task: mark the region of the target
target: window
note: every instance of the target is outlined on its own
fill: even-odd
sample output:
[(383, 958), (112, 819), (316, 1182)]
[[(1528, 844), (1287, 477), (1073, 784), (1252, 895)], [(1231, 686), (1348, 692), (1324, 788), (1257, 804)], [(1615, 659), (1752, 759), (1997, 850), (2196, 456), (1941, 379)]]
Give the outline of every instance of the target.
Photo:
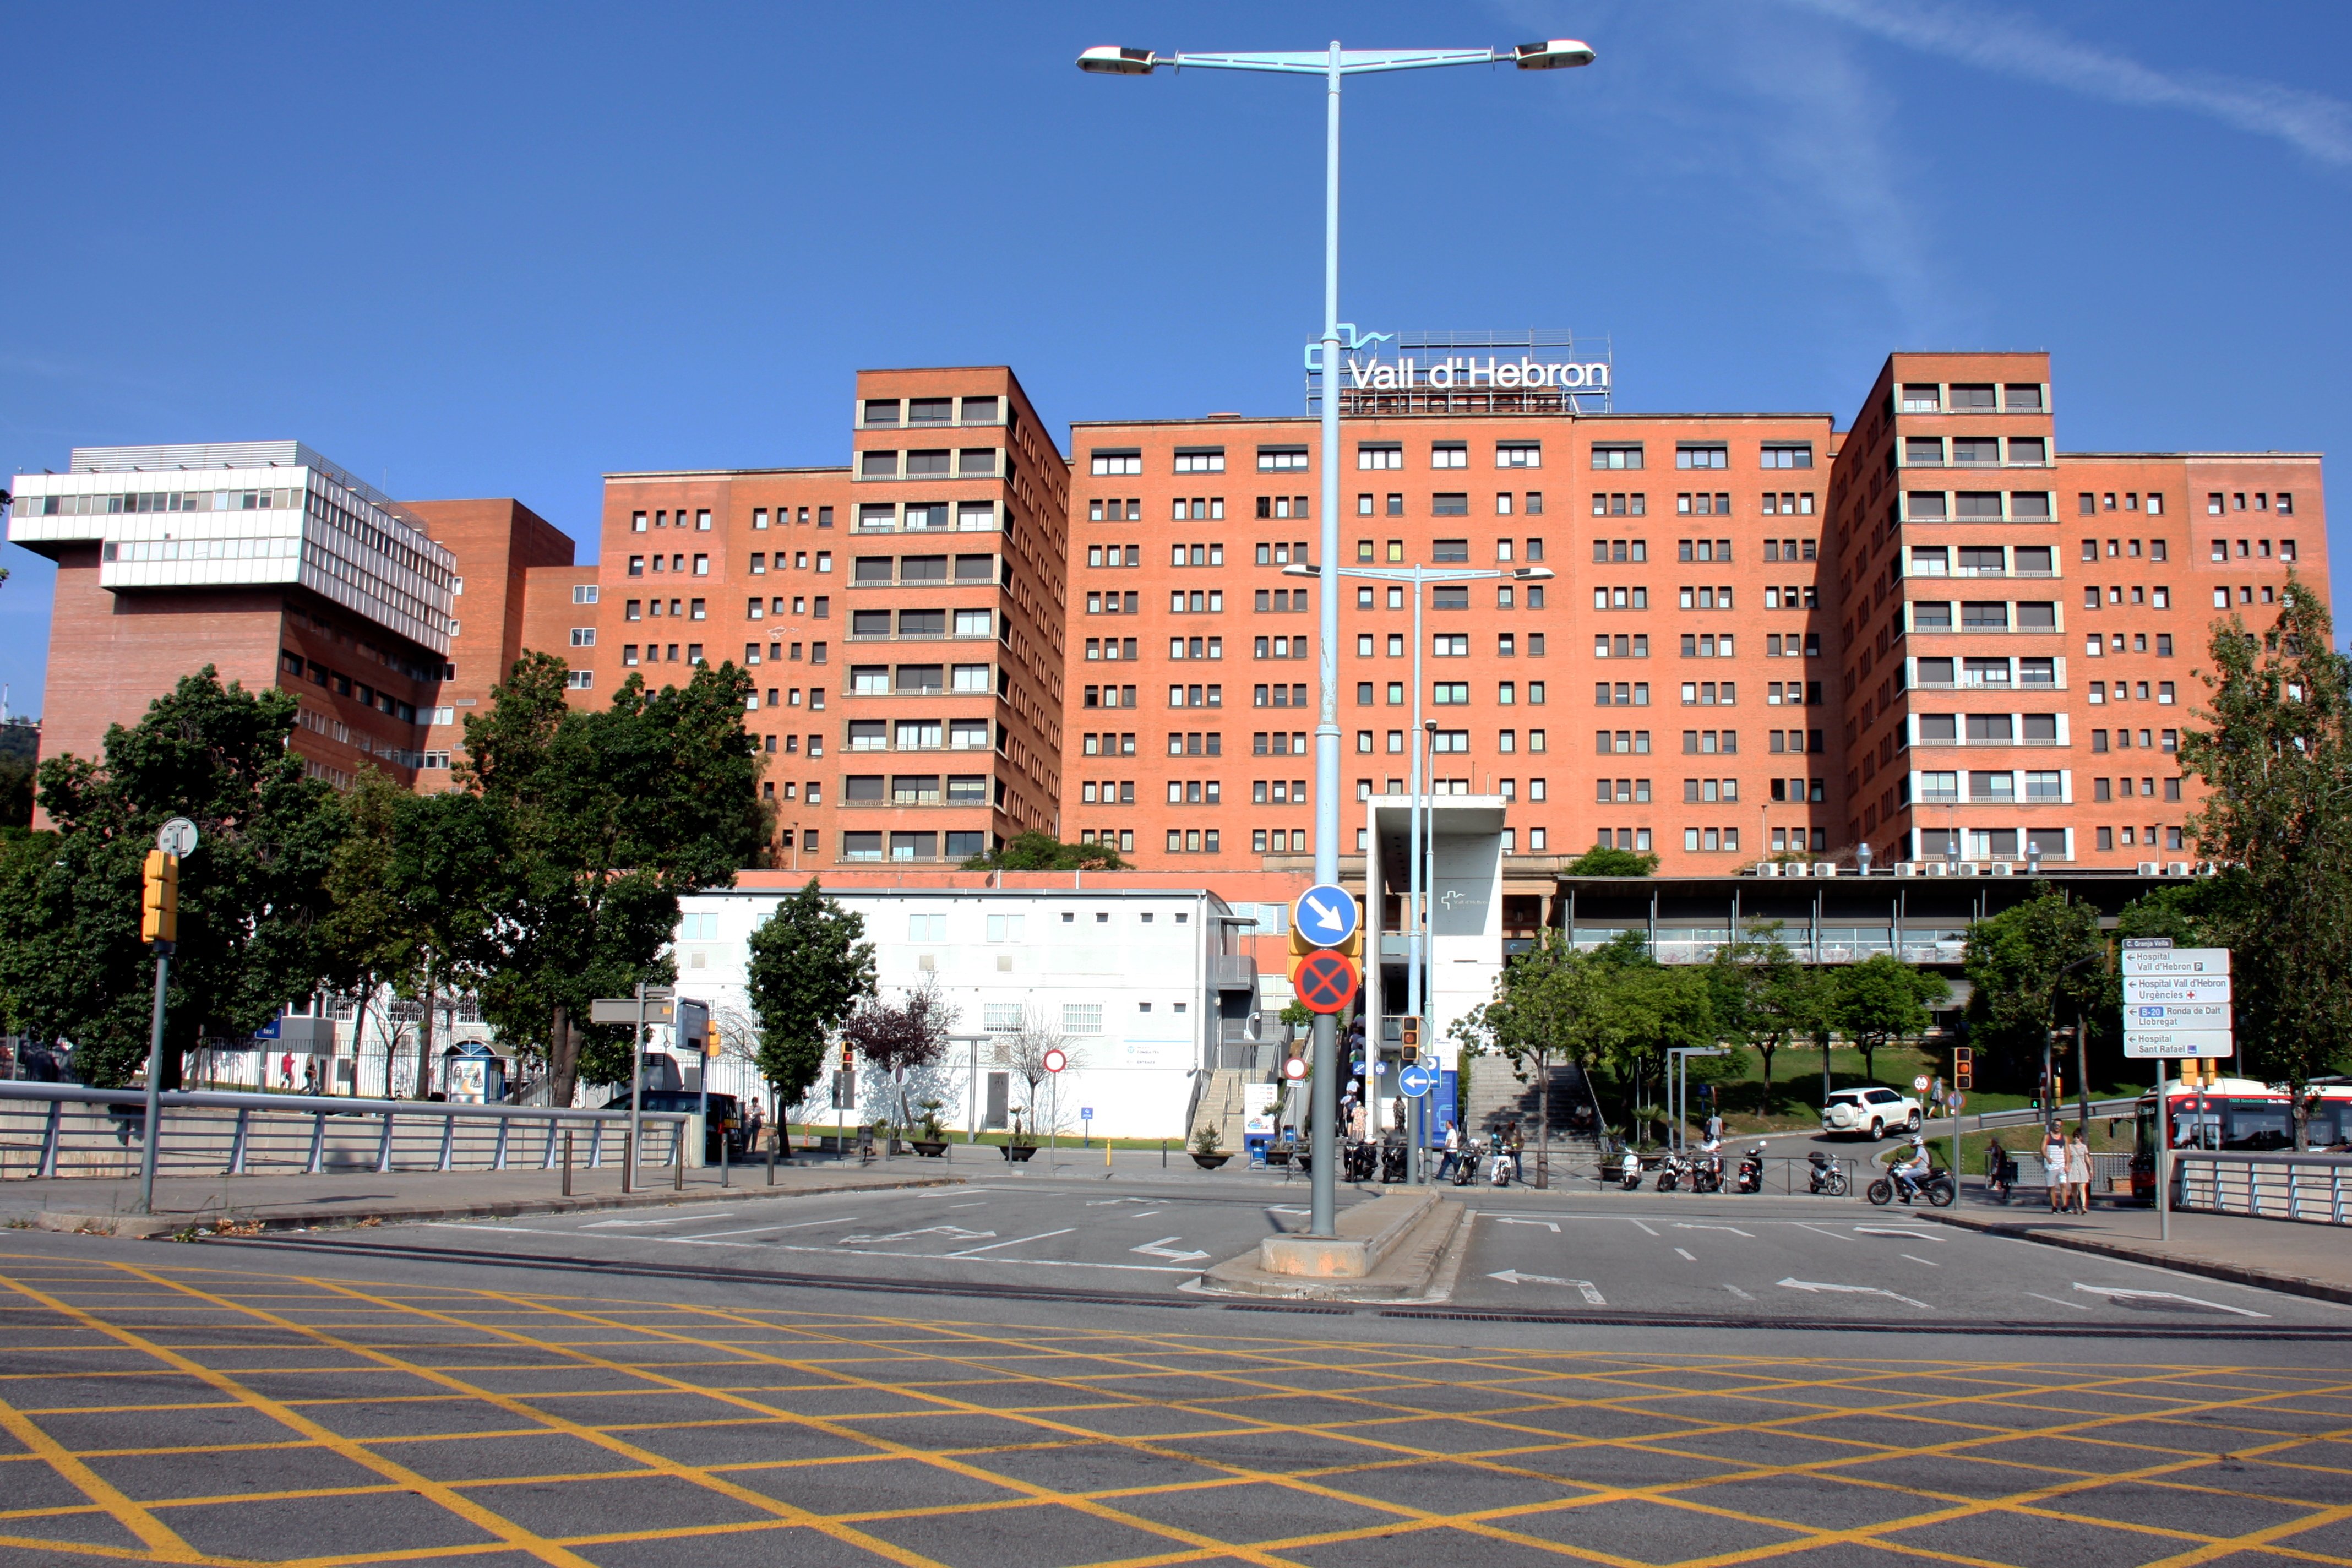
[(1814, 467), (1811, 443), (1763, 445), (1760, 455), (1760, 466), (1768, 469), (1809, 469)]
[(1437, 539), (1433, 543), (1433, 560), (1439, 563), (1467, 563), (1469, 559), (1469, 542), (1465, 539)]
[(1541, 447), (1538, 442), (1499, 442), (1496, 450), (1496, 466), (1499, 468), (1533, 468), (1541, 467)]
[(570, 646), (576, 647), (593, 647), (595, 643), (596, 627), (574, 627), (570, 629)]
[(1679, 469), (1727, 469), (1727, 447), (1720, 444), (1704, 443), (1677, 443), (1675, 467)]
[(1174, 455), (1174, 473), (1221, 473), (1225, 471), (1225, 455), (1223, 447), (1178, 447)]
[(1432, 496), (1432, 514), (1435, 516), (1467, 516), (1469, 511), (1469, 500), (1466, 492), (1439, 492)]
[(1604, 470), (1640, 469), (1643, 468), (1643, 446), (1640, 443), (1596, 444), (1591, 448), (1592, 468)]
[(1939, 412), (1942, 405), (1939, 384), (1906, 384), (1902, 386), (1900, 408), (1903, 413)]
[(1437, 469), (1465, 468), (1467, 465), (1467, 448), (1465, 443), (1437, 443), (1433, 445), (1431, 467)]
[(1402, 451), (1400, 443), (1365, 443), (1359, 446), (1357, 468), (1360, 470), (1401, 469), (1402, 466)]
[(1306, 472), (1308, 468), (1308, 448), (1303, 446), (1262, 446), (1257, 448), (1257, 469), (1261, 472)]
[(1065, 1034), (1076, 1036), (1094, 1036), (1102, 1033), (1102, 1004), (1074, 1004), (1066, 1003), (1062, 1005), (1061, 1029)]
[(1090, 473), (1095, 476), (1139, 475), (1142, 471), (1142, 460), (1139, 449), (1116, 449), (1096, 448), (1090, 453)]

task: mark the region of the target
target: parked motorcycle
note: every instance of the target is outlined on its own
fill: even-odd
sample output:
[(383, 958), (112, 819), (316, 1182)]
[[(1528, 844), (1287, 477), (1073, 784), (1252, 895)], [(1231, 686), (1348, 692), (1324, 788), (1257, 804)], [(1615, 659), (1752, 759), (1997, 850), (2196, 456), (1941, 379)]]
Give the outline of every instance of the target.
[(1723, 1169), (1721, 1153), (1710, 1145), (1693, 1163), (1691, 1170), (1691, 1183), (1694, 1193), (1711, 1194), (1719, 1193), (1723, 1185)]
[(1738, 1193), (1760, 1193), (1763, 1187), (1765, 1146), (1759, 1143), (1742, 1156), (1738, 1168), (1734, 1191)]
[(1496, 1187), (1507, 1186), (1516, 1173), (1516, 1163), (1510, 1152), (1498, 1136), (1492, 1148), (1490, 1179), (1492, 1184)]
[(1670, 1151), (1662, 1154), (1657, 1168), (1655, 1189), (1660, 1192), (1675, 1191), (1688, 1177), (1691, 1172), (1688, 1163), (1676, 1154)]
[(1620, 1175), (1622, 1189), (1627, 1191), (1637, 1191), (1641, 1186), (1643, 1173), (1640, 1157), (1634, 1150), (1628, 1148), (1623, 1152), (1620, 1166)]
[(1385, 1183), (1393, 1184), (1404, 1182), (1407, 1178), (1407, 1145), (1401, 1141), (1383, 1143), (1381, 1150), (1381, 1178)]
[(1473, 1145), (1461, 1150), (1451, 1178), (1452, 1184), (1457, 1187), (1468, 1186), (1475, 1180), (1479, 1163), (1477, 1149)]
[(1849, 1179), (1843, 1169), (1832, 1158), (1817, 1151), (1809, 1152), (1809, 1192), (1813, 1194), (1824, 1194), (1835, 1197), (1844, 1197), (1849, 1190)]

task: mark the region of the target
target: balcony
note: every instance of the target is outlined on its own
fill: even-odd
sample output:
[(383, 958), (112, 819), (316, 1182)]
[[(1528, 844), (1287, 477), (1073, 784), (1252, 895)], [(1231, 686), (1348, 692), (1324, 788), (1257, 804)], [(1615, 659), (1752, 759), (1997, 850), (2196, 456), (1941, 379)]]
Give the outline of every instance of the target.
[(1221, 993), (1236, 992), (1255, 994), (1258, 984), (1258, 969), (1255, 958), (1244, 954), (1217, 954), (1212, 958), (1213, 988)]

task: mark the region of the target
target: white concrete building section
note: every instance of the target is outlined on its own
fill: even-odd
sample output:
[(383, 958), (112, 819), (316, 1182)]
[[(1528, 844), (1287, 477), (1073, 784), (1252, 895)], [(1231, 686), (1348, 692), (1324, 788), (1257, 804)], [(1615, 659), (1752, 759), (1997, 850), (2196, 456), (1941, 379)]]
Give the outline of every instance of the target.
[[(1442, 1071), (1458, 1070), (1460, 1050), (1451, 1033), (1462, 1017), (1491, 999), (1502, 969), (1502, 837), (1507, 803), (1500, 796), (1431, 795), (1423, 797), (1423, 893), (1431, 916), (1424, 1008), (1432, 1022), (1423, 1052), (1433, 1052)], [(1396, 1018), (1407, 1009), (1410, 904), (1412, 872), (1407, 849), (1412, 796), (1377, 795), (1367, 801), (1367, 921), (1378, 936), (1379, 984), (1367, 984), (1365, 1004), (1368, 1057), (1391, 1051), (1398, 1037)], [(1382, 1080), (1387, 1095), (1395, 1093), (1393, 1071)], [(1396, 918), (1382, 914), (1391, 898), (1397, 901)]]
[[(1223, 1047), (1263, 1037), (1255, 961), (1241, 953), (1238, 937), (1253, 928), (1208, 890), (889, 889), (833, 890), (828, 896), (863, 919), (875, 952), (879, 994), (892, 1000), (931, 980), (956, 1012), (953, 1041), (925, 1089), (940, 1101), (943, 1125), (994, 1131), (1019, 1110), (1024, 1126), (1037, 1126), (1049, 1109), (1044, 1085), (1035, 1107), (1001, 1046), (1027, 1016), (1061, 1031), (1072, 1063), (1053, 1087), (1063, 1132), (1103, 1137), (1182, 1140), (1195, 1097)], [(751, 1013), (745, 985), (751, 936), (786, 896), (779, 891), (725, 889), (683, 898), (677, 952), (678, 994), (745, 1016)], [(868, 1095), (848, 1118), (888, 1113)]]

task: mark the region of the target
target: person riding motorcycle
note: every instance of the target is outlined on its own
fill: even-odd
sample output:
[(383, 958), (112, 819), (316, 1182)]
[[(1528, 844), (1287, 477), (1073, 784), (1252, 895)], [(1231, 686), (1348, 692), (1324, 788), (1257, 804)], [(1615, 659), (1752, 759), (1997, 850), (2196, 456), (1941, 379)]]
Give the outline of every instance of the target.
[(1891, 1174), (1904, 1201), (1906, 1205), (1919, 1191), (1918, 1184), (1932, 1171), (1932, 1163), (1923, 1137), (1914, 1136), (1908, 1153), (1892, 1168)]

